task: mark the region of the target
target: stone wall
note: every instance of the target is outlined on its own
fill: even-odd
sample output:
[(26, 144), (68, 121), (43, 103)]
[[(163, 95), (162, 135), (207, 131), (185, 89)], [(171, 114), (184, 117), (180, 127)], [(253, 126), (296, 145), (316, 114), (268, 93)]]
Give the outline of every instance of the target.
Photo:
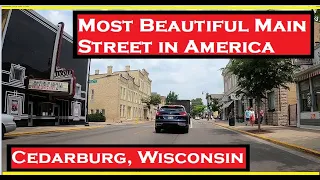
[[(274, 88), (275, 107), (275, 111), (271, 112), (267, 112), (266, 117), (267, 115), (267, 123), (268, 125), (281, 126), (287, 126), (289, 125), (288, 116), (288, 90), (284, 88), (276, 88), (275, 90)], [(265, 102), (268, 103), (268, 101)]]

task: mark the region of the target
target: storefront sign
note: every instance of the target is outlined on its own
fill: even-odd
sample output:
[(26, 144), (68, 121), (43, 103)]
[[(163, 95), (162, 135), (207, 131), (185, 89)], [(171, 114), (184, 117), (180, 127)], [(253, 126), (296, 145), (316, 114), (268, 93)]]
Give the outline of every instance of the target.
[(30, 79), (28, 89), (35, 90), (51, 91), (56, 92), (69, 92), (69, 83), (67, 82), (50, 81), (44, 80), (40, 80)]
[(62, 69), (64, 70), (59, 70), (55, 72), (54, 73), (54, 79), (68, 79), (72, 78), (73, 72), (72, 74), (72, 70), (68, 70)]
[(300, 114), (300, 118), (303, 119), (318, 119), (316, 120), (320, 119), (320, 112), (301, 112)]

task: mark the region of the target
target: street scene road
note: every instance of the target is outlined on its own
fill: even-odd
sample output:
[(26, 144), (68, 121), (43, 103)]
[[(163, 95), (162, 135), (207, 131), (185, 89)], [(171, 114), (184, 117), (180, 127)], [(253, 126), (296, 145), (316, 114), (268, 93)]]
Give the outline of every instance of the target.
[(3, 170), (6, 171), (6, 148), (8, 144), (250, 144), (250, 149), (251, 153), (250, 157), (251, 163), (251, 171), (319, 171), (320, 167), (320, 159), (316, 157), (275, 145), (259, 139), (238, 133), (234, 131), (217, 126), (213, 120), (208, 121), (204, 119), (193, 120), (188, 134), (181, 134), (170, 132), (154, 133), (154, 122), (149, 122), (141, 124), (114, 125), (106, 126), (102, 128), (72, 132), (56, 133), (15, 137), (9, 137), (2, 141), (2, 146)]

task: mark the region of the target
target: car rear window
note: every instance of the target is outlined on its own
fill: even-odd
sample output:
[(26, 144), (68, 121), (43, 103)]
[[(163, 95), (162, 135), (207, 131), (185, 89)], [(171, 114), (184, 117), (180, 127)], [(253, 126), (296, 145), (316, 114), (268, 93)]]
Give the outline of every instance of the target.
[(169, 106), (163, 106), (165, 107), (161, 107), (160, 110), (161, 111), (165, 111), (165, 112), (169, 111), (182, 112), (186, 110), (182, 107), (180, 106), (171, 106), (173, 107)]

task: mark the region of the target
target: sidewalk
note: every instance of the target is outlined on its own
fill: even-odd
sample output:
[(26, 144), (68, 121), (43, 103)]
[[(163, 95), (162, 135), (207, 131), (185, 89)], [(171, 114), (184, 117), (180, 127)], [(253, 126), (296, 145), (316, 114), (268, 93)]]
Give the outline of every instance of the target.
[(89, 122), (90, 126), (78, 125), (70, 125), (52, 126), (48, 126), (28, 127), (18, 127), (15, 131), (5, 134), (5, 137), (13, 137), (29, 135), (33, 135), (44, 134), (62, 132), (78, 131), (83, 130), (95, 129), (100, 128), (111, 125), (119, 125), (136, 124), (140, 124), (150, 122), (152, 121), (141, 121), (129, 120), (131, 121), (115, 122)]
[(93, 126), (75, 125), (64, 125), (62, 126), (47, 126), (29, 127), (18, 127), (15, 131), (5, 134), (5, 137), (14, 137), (28, 135), (34, 135), (52, 133), (62, 132), (77, 131), (83, 130), (96, 129), (104, 126)]
[(216, 120), (215, 124), (226, 128), (230, 129), (252, 136), (271, 142), (294, 149), (302, 151), (318, 156), (320, 156), (320, 130), (311, 130), (303, 129), (295, 127), (277, 126), (261, 125), (262, 132), (257, 132), (258, 128), (257, 125), (251, 126), (247, 126), (243, 123), (238, 123), (234, 126), (229, 126), (228, 121)]

